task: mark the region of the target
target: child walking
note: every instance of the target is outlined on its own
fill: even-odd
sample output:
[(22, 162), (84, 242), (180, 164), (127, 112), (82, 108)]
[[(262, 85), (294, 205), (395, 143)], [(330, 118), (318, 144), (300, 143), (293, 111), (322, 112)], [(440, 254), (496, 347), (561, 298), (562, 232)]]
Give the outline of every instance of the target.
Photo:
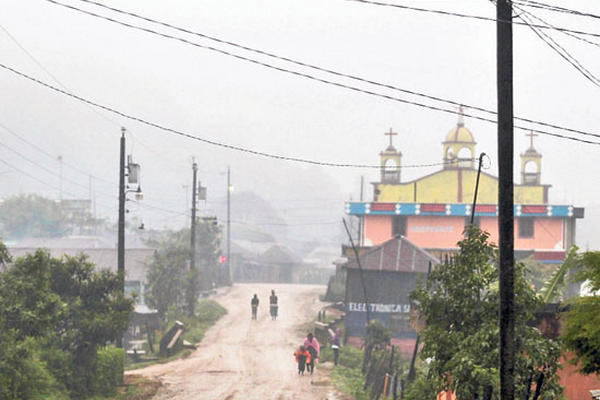
[(311, 356), (304, 346), (301, 345), (296, 351), (294, 354), (296, 362), (298, 366), (298, 375), (303, 375), (305, 370), (305, 369), (310, 362)]

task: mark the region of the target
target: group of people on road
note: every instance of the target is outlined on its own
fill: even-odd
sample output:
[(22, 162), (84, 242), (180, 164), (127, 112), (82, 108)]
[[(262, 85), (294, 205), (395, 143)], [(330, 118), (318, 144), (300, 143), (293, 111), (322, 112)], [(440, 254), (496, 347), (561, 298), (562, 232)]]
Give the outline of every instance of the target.
[[(278, 313), (278, 298), (275, 293), (275, 290), (271, 290), (271, 294), (269, 298), (271, 320), (276, 320)], [(259, 303), (259, 297), (255, 293), (251, 300), (252, 320), (257, 320), (257, 314)]]
[(294, 352), (294, 356), (298, 367), (298, 374), (303, 375), (305, 370), (312, 375), (314, 371), (314, 367), (315, 363), (318, 359), (320, 351), (320, 345), (317, 339), (313, 335), (312, 333), (308, 333), (307, 337), (304, 340), (303, 344)]
[[(319, 359), (320, 349), (320, 345), (318, 341), (311, 332), (308, 334), (303, 343), (294, 353), (295, 360), (298, 366), (298, 374), (303, 376), (305, 370), (312, 375), (314, 371), (315, 362)], [(340, 337), (340, 329), (336, 327), (335, 331), (329, 331), (331, 335), (330, 342), (333, 354), (333, 361), (335, 366), (338, 366), (339, 356), (339, 350), (341, 346)]]
[[(303, 376), (305, 370), (312, 375), (314, 371), (315, 364), (319, 358), (320, 350), (320, 345), (318, 341), (314, 336), (312, 332), (309, 332), (300, 347), (294, 353), (295, 360), (298, 366), (298, 374)], [(334, 365), (338, 365), (340, 342), (340, 331), (338, 327), (334, 332), (330, 330), (331, 336), (330, 342), (333, 354)], [(274, 290), (271, 290), (271, 294), (269, 298), (269, 307), (271, 319), (276, 321), (278, 314), (278, 298)], [(254, 294), (251, 301), (252, 320), (257, 320), (258, 307), (260, 302), (257, 294)]]

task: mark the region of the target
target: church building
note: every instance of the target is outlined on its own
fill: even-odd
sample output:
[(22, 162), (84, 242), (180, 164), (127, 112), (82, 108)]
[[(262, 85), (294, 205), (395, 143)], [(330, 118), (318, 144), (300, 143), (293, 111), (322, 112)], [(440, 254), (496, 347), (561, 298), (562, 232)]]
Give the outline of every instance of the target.
[[(461, 110), (456, 126), (449, 131), (442, 143), (442, 155), (443, 167), (435, 172), (410, 181), (402, 181), (402, 153), (393, 146), (392, 137), (396, 134), (391, 131), (387, 133), (390, 141), (386, 149), (380, 153), (381, 176), (379, 182), (373, 182), (373, 199), (369, 202), (346, 202), (346, 213), (361, 218), (361, 245), (365, 247), (377, 246), (396, 236), (401, 236), (438, 258), (457, 250), (457, 242), (462, 239), (464, 228), (470, 221), (477, 174), (478, 158), (474, 136), (465, 126)], [(535, 149), (533, 139), (536, 135), (529, 133), (530, 145), (520, 156), (520, 184), (515, 177), (514, 191), (515, 239), (514, 246), (517, 259), (533, 256), (535, 260), (544, 264), (556, 264), (563, 260), (566, 252), (575, 242), (576, 219), (583, 218), (584, 209), (572, 205), (552, 204), (549, 200), (549, 190), (552, 185), (542, 183), (541, 174), (542, 155)], [(497, 203), (498, 195), (498, 178), (482, 170), (480, 177), (474, 223), (489, 233), (491, 242), (498, 243)]]

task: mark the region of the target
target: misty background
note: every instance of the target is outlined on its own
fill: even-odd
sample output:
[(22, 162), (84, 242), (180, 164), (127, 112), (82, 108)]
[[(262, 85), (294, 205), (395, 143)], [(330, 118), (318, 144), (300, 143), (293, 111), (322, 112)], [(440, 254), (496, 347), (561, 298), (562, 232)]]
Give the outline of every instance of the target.
[[(323, 162), (378, 165), (378, 155), (389, 143), (383, 133), (392, 128), (398, 134), (393, 143), (403, 154), (403, 166), (442, 162), (442, 140), (456, 122), (455, 116), (328, 85), (97, 19), (42, 0), (0, 0), (0, 63), (119, 111), (209, 140), (283, 156), (304, 158)], [(141, 167), (143, 202), (128, 202), (128, 218), (142, 221), (148, 229), (177, 229), (189, 224), (192, 158), (198, 163), (200, 182), (208, 188), (208, 199), (199, 204), (200, 215), (216, 215), (224, 222), (227, 167), (231, 167), (232, 197), (232, 230), (258, 229), (297, 249), (302, 242), (339, 243), (346, 239), (341, 224), (345, 201), (359, 199), (360, 175), (365, 177), (365, 200), (373, 196), (369, 183), (379, 179), (378, 169), (329, 167), (266, 158), (211, 145), (158, 130), (84, 104), (0, 69), (0, 198), (27, 192), (59, 199), (62, 156), (63, 199), (92, 198), (97, 216), (116, 222), (120, 126), (127, 128), (127, 151)], [(182, 1), (132, 0), (102, 2), (106, 4), (219, 38), (346, 73), (490, 109), (496, 109), (495, 23), (371, 5), (342, 0), (312, 1)], [(514, 26), (515, 115), (597, 133), (599, 87), (592, 84), (543, 43), (528, 27)], [(577, 242), (584, 249), (600, 248), (598, 221), (600, 216), (598, 146), (540, 135), (533, 144), (542, 155), (542, 183), (551, 185), (549, 203), (586, 207), (585, 219), (578, 221)], [(67, 0), (63, 3), (187, 38), (192, 41), (320, 77), (325, 74), (122, 16), (77, 0)], [(452, 1), (404, 1), (400, 4), (494, 17), (495, 5), (485, 0)], [(476, 150), (491, 155), (490, 173), (497, 175), (495, 125), (465, 117), (465, 124), (478, 142)], [(600, 74), (600, 49), (553, 31), (552, 35), (589, 69)], [(590, 31), (598, 28), (594, 21), (541, 12), (535, 13), (555, 25)], [(519, 182), (519, 154), (530, 145), (524, 131), (515, 130), (515, 180)], [(436, 166), (403, 168), (402, 180), (409, 180), (440, 169)], [(600, 13), (599, 2), (570, 1), (568, 6)], [(381, 88), (377, 92), (413, 99)]]

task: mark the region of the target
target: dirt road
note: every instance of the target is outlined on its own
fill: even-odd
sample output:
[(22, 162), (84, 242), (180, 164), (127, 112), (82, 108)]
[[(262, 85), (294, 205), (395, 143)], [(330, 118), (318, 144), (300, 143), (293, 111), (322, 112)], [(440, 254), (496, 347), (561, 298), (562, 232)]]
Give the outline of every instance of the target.
[[(298, 324), (313, 318), (322, 305), (317, 296), (325, 291), (322, 286), (257, 284), (236, 284), (231, 290), (215, 298), (229, 312), (208, 331), (198, 349), (188, 358), (127, 372), (159, 379), (165, 384), (154, 399), (159, 400), (174, 399), (181, 400), (240, 399), (249, 400), (286, 399), (311, 400), (333, 398), (328, 388), (310, 384), (320, 380), (318, 365), (313, 376), (298, 376), (292, 354), (303, 338), (302, 333), (298, 331)], [(275, 289), (279, 298), (280, 312), (277, 321), (271, 321), (268, 308), (268, 298), (271, 289)], [(258, 294), (260, 303), (257, 320), (251, 321), (250, 300), (254, 293)]]

